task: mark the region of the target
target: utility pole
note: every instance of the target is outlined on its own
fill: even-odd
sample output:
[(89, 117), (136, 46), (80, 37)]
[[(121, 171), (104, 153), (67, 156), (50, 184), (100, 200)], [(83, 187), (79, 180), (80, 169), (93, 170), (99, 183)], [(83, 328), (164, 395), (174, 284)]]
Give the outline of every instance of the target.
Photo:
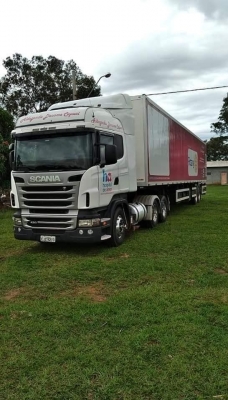
[(76, 87), (76, 74), (74, 69), (72, 72), (72, 78), (73, 94), (73, 100), (76, 100), (77, 96)]

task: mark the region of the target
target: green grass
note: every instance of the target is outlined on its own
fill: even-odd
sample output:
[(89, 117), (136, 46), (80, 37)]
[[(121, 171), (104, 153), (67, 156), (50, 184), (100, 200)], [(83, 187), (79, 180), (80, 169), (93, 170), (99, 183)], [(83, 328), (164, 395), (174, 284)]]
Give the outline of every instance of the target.
[(177, 400), (228, 399), (228, 187), (208, 187), (208, 193), (198, 206), (182, 205), (174, 208), (166, 223), (160, 225), (154, 230), (139, 230), (129, 236), (124, 245), (116, 249), (110, 248), (105, 243), (94, 246), (61, 245), (45, 246), (35, 242), (17, 241), (12, 237), (12, 211), (0, 211), (0, 364), (0, 399), (19, 400), (69, 399), (130, 400), (146, 399), (155, 400)]

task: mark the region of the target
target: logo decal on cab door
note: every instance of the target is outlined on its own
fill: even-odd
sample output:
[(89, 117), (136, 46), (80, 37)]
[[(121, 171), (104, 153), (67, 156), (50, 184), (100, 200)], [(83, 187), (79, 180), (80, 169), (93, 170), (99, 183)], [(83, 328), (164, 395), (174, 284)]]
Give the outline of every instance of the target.
[(110, 172), (106, 172), (103, 168), (102, 175), (102, 187), (103, 193), (107, 193), (112, 191), (112, 187), (113, 183), (112, 178), (112, 173)]

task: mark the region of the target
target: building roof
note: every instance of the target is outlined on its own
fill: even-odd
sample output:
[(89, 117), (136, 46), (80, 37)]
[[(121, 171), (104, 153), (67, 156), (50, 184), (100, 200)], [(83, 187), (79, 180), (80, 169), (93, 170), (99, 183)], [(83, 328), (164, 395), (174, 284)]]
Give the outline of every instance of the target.
[(228, 161), (207, 161), (207, 168), (212, 168), (221, 167), (219, 168), (224, 167), (228, 167)]

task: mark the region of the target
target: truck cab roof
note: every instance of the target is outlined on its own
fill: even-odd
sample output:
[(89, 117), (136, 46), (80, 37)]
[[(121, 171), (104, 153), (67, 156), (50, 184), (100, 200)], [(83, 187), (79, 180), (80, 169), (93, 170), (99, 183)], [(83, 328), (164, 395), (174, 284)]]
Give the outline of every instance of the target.
[(132, 104), (130, 96), (126, 94), (115, 94), (117, 95), (103, 96), (95, 97), (78, 100), (69, 101), (67, 102), (57, 103), (49, 107), (48, 111), (52, 110), (56, 110), (68, 108), (88, 107), (92, 107), (96, 108), (98, 107), (106, 109), (132, 109)]

